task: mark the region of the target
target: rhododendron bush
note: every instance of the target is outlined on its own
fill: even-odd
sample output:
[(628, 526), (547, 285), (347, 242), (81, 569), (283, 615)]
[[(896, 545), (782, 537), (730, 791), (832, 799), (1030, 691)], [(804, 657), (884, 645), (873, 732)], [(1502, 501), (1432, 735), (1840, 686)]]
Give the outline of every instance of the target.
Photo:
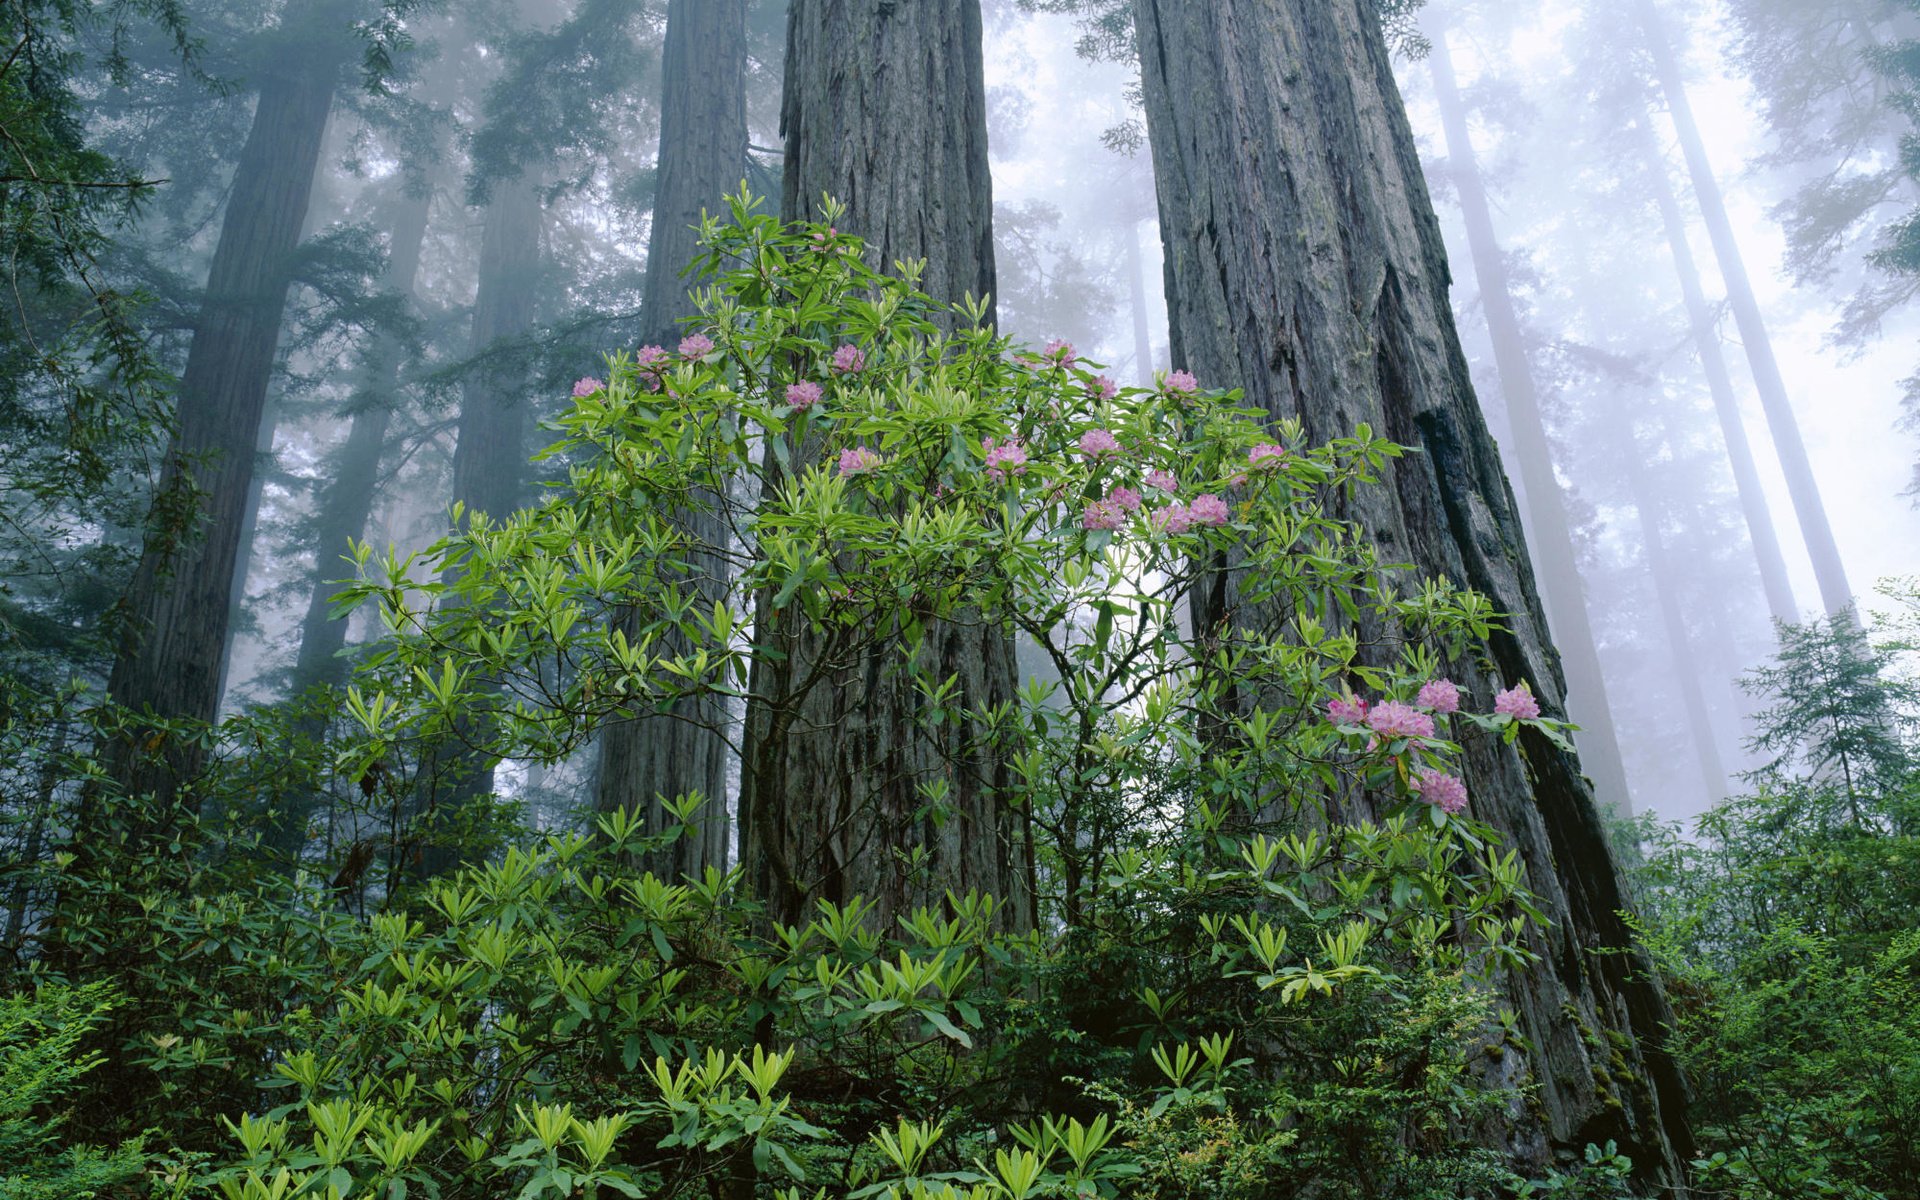
[[(233, 1062), (264, 1089), (209, 1168), (231, 1200), (295, 1195), (967, 1197), (1487, 1194), (1516, 1182), (1473, 1130), (1525, 1101), (1482, 1078), (1507, 1032), (1487, 980), (1530, 965), (1523, 936), (1534, 913), (1516, 859), (1481, 822), (1456, 766), (1461, 738), (1514, 736), (1523, 723), (1559, 737), (1519, 679), (1495, 701), (1447, 679), (1499, 618), (1478, 597), (1386, 564), (1342, 509), (1401, 449), (1365, 430), (1316, 446), (1183, 372), (1123, 389), (1064, 342), (1024, 352), (980, 325), (981, 308), (944, 309), (913, 291), (914, 263), (877, 273), (858, 242), (825, 224), (782, 227), (742, 197), (705, 231), (703, 314), (677, 346), (617, 350), (576, 392), (544, 456), (557, 473), (546, 502), (513, 514), (458, 514), (460, 532), (412, 557), (358, 548), (359, 575), (340, 602), (376, 613), (387, 634), (347, 694), (357, 729), (337, 764), (403, 797), (454, 748), (483, 760), (558, 761), (620, 712), (682, 713), (694, 694), (793, 711), (822, 672), (773, 672), (755, 625), (798, 619), (832, 653), (877, 652), (917, 688), (929, 730), (983, 730), (1031, 844), (1034, 919), (1009, 921), (998, 897), (950, 894), (882, 926), (868, 897), (817, 905), (802, 924), (773, 922), (741, 870), (663, 880), (633, 864), (718, 812), (719, 798), (674, 797), (665, 827), (613, 812), (428, 882), (393, 873), (385, 912), (367, 924), (328, 919), (291, 950), (326, 964), (268, 1022), (272, 1049)], [(913, 648), (934, 621), (983, 623), (1020, 640), (1029, 667), (1016, 698), (961, 723), (952, 687)], [(1228, 585), (1244, 609), (1230, 628), (1190, 628), (1189, 598)]]

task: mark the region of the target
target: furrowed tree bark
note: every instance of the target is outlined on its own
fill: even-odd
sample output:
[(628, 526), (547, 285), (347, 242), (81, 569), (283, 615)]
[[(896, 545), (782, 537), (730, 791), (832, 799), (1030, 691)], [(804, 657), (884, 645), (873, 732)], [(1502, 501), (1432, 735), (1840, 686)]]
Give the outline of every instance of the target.
[(1685, 223), (1667, 171), (1667, 163), (1645, 121), (1640, 131), (1648, 177), (1661, 217), (1699, 358), (1708, 384), (1771, 615), (1777, 623), (1798, 623), (1799, 612), (1731, 379), (1720, 338), (1687, 237)]
[[(1420, 452), (1393, 463), (1382, 486), (1360, 492), (1351, 511), (1393, 558), (1478, 591), (1509, 616), (1490, 644), (1493, 672), (1471, 661), (1450, 668), (1484, 709), (1496, 684), (1529, 679), (1547, 712), (1563, 711), (1564, 688), (1512, 497), (1472, 388), (1449, 308), (1445, 250), (1371, 0), (1135, 0), (1147, 115), (1158, 180), (1174, 364), (1197, 372), (1205, 384), (1244, 387), (1247, 400), (1278, 417), (1297, 416), (1315, 440), (1347, 434), (1360, 422)], [(1540, 965), (1501, 983), (1530, 1048), (1489, 1068), (1508, 1083), (1537, 1082), (1538, 1109), (1522, 1108), (1486, 1135), (1520, 1159), (1542, 1164), (1554, 1150), (1616, 1139), (1646, 1176), (1677, 1183), (1690, 1147), (1682, 1077), (1661, 1043), (1671, 1012), (1648, 963), (1618, 916), (1627, 902), (1593, 795), (1575, 757), (1530, 734), (1513, 747), (1470, 740), (1462, 765), (1474, 811), (1517, 848), (1551, 927), (1533, 934)], [(1195, 612), (1196, 621), (1219, 622), (1234, 599), (1221, 594)]]
[[(344, 55), (324, 42), (301, 61), (288, 54), (264, 72), (251, 130), (241, 153), (179, 390), (178, 423), (164, 463), (161, 495), (188, 480), (197, 494), (200, 520), (197, 534), (178, 544), (150, 536), (129, 588), (124, 633), (109, 680), (109, 696), (122, 707), (166, 719), (210, 722), (216, 717), (231, 610), (230, 599), (265, 400), (290, 283), (291, 260), (307, 213), (321, 145)], [(159, 804), (151, 821), (135, 822), (135, 834), (164, 837), (192, 803), (182, 790), (204, 767), (204, 752), (195, 744), (138, 728), (105, 749), (111, 775), (127, 793), (153, 793)], [(82, 829), (98, 815), (89, 805), (82, 815)]]
[(1824, 606), (1830, 616), (1851, 610), (1853, 596), (1780, 368), (1702, 137), (1692, 113), (1684, 78), (1656, 10), (1647, 0), (1636, 0), (1638, 15), (1716, 257), (1813, 568)]
[[(303, 621), (290, 690), (296, 697), (319, 686), (337, 686), (345, 680), (347, 663), (340, 655), (346, 644), (348, 620), (331, 616), (334, 581), (349, 573), (342, 561), (350, 540), (364, 536), (376, 497), (380, 462), (392, 416), (403, 349), (398, 339), (383, 334), (377, 338), (362, 366), (348, 433), (340, 450), (338, 471), (322, 495), (316, 515), (314, 576)], [(430, 209), (430, 193), (403, 196), (392, 223), (385, 283), (389, 290), (408, 296), (413, 295)], [(306, 840), (306, 825), (320, 796), (318, 786), (290, 797), (272, 832), (272, 848), (290, 861), (296, 860)], [(321, 720), (303, 720), (299, 731), (304, 741), (319, 743), (325, 731)]]
[[(741, 811), (749, 871), (777, 920), (793, 920), (821, 899), (844, 901), (859, 893), (874, 901), (880, 929), (919, 903), (939, 907), (946, 892), (980, 891), (1000, 898), (1002, 925), (1026, 929), (1033, 921), (1023, 820), (1003, 800), (1010, 774), (987, 748), (979, 723), (965, 715), (931, 735), (915, 727), (919, 697), (902, 663), (906, 649), (887, 640), (854, 661), (832, 661), (827, 679), (789, 711), (763, 702), (809, 672), (821, 648), (788, 618), (772, 618), (763, 605), (758, 636), (790, 653), (778, 666), (767, 662), (753, 688), (762, 703), (750, 704)], [(979, 0), (797, 0), (790, 6), (782, 120), (786, 152), (782, 214), (789, 220), (815, 216), (823, 195), (846, 203), (848, 231), (865, 238), (871, 260), (888, 270), (897, 260), (926, 259), (921, 289), (939, 301), (990, 296), (995, 285)], [(937, 679), (957, 679), (956, 709), (964, 711), (1009, 700), (1016, 685), (1012, 632), (964, 618), (928, 624), (915, 667)], [(943, 812), (932, 812), (921, 788), (946, 785)], [(923, 866), (909, 870), (908, 855), (924, 852)]]
[[(722, 196), (738, 187), (747, 169), (748, 136), (746, 112), (747, 0), (670, 0), (663, 53), (661, 131), (656, 198), (648, 245), (647, 276), (642, 301), (645, 340), (671, 346), (677, 337), (678, 321), (695, 313), (683, 274), (699, 249), (697, 229), (703, 210), (719, 210)], [(643, 811), (649, 831), (673, 823), (660, 800), (698, 792), (706, 800), (694, 830), (644, 864), (665, 878), (699, 877), (707, 866), (724, 869), (728, 859), (726, 702), (721, 696), (685, 698), (664, 714), (629, 713), (601, 730), (595, 796), (596, 808)], [(724, 584), (726, 526), (714, 512), (684, 514), (681, 524), (696, 549), (687, 556), (691, 566), (708, 580), (709, 608)], [(615, 620), (632, 621), (632, 610), (624, 610)]]
[(1631, 815), (1633, 806), (1567, 512), (1544, 423), (1530, 357), (1512, 298), (1509, 279), (1444, 33), (1437, 27), (1430, 32), (1430, 65), (1447, 145), (1450, 172), (1459, 194), (1470, 252), (1514, 441), (1505, 461), (1518, 466), (1524, 485), (1525, 525), (1541, 581), (1547, 615), (1568, 681), (1566, 704), (1570, 718), (1582, 728), (1574, 735), (1598, 800)]

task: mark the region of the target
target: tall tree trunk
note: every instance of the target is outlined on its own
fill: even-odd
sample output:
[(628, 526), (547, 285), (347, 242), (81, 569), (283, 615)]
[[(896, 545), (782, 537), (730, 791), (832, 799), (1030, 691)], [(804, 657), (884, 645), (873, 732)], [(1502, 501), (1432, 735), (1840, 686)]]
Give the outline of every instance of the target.
[[(471, 346), (477, 363), (463, 386), (452, 466), (452, 500), (467, 523), (477, 511), (497, 521), (505, 519), (519, 503), (528, 461), (527, 443), (530, 429), (525, 377), (514, 342), (533, 329), (543, 212), (536, 184), (529, 175), (493, 183), (484, 218)], [(495, 764), (484, 753), (463, 745), (448, 745), (434, 752), (423, 768), (422, 800), (428, 814), (438, 814), (440, 830), (451, 829), (474, 801), (493, 792)], [(455, 868), (465, 852), (436, 833), (419, 849), (419, 872), (430, 876)]]
[(1667, 165), (1649, 126), (1644, 122), (1640, 131), (1648, 176), (1661, 216), (1699, 357), (1710, 391), (1771, 615), (1776, 622), (1798, 623), (1799, 614), (1779, 542), (1760, 480), (1724, 355), (1723, 347), (1687, 236), (1685, 224), (1667, 172)]
[(1683, 76), (1658, 14), (1649, 0), (1635, 0), (1655, 68), (1728, 293), (1729, 300), (1782, 467), (1826, 611), (1833, 615), (1850, 610), (1854, 599), (1785, 384), (1714, 173), (1690, 105)]
[(1504, 461), (1516, 466), (1524, 484), (1526, 528), (1541, 582), (1548, 619), (1568, 680), (1566, 703), (1570, 717), (1581, 727), (1576, 737), (1583, 763), (1592, 777), (1596, 799), (1629, 815), (1633, 808), (1562, 490), (1556, 477), (1551, 444), (1545, 430), (1532, 366), (1512, 297), (1510, 283), (1443, 30), (1433, 29), (1429, 62), (1447, 144), (1450, 173), (1460, 197), (1469, 247), (1514, 442)]
[[(1394, 557), (1485, 595), (1508, 618), (1489, 643), (1494, 676), (1475, 661), (1452, 664), (1453, 675), (1486, 703), (1496, 682), (1529, 679), (1549, 712), (1561, 708), (1564, 691), (1512, 497), (1474, 395), (1448, 307), (1449, 266), (1371, 0), (1135, 0), (1147, 114), (1159, 188), (1174, 362), (1215, 385), (1244, 387), (1247, 401), (1279, 417), (1297, 416), (1315, 440), (1348, 433), (1360, 422), (1422, 452), (1394, 462), (1384, 484), (1356, 495), (1351, 512)], [(1628, 904), (1591, 791), (1576, 758), (1529, 734), (1512, 747), (1472, 740), (1462, 761), (1475, 812), (1517, 848), (1550, 927), (1536, 934), (1540, 968), (1502, 983), (1531, 1050), (1496, 1067), (1511, 1081), (1537, 1084), (1538, 1118), (1518, 1110), (1500, 1134), (1513, 1154), (1543, 1162), (1551, 1149), (1616, 1138), (1647, 1174), (1677, 1180), (1689, 1148), (1683, 1080), (1660, 1044), (1672, 1015), (1650, 963), (1632, 948), (1633, 936), (1618, 915)], [(1606, 1034), (1620, 1035), (1626, 1090), (1615, 1097), (1597, 1082), (1612, 1052)], [(1234, 600), (1224, 594), (1195, 619), (1218, 622)]]
[[(178, 544), (150, 536), (128, 592), (126, 628), (110, 678), (109, 694), (117, 704), (164, 718), (211, 722), (216, 714), (231, 611), (231, 591), (267, 391), (289, 286), (291, 258), (301, 233), (341, 62), (325, 45), (302, 63), (287, 62), (264, 75), (250, 132), (240, 157), (179, 391), (178, 427), (169, 447), (162, 482), (163, 495), (184, 478), (198, 492), (201, 520), (196, 535)], [(153, 792), (162, 804), (152, 832), (164, 834), (186, 802), (179, 792), (203, 766), (204, 752), (194, 743), (140, 733), (107, 748), (112, 774), (128, 792)]]
[[(703, 209), (718, 210), (723, 195), (738, 187), (747, 168), (746, 72), (747, 68), (747, 0), (670, 0), (663, 55), (661, 129), (657, 192), (650, 234), (642, 312), (648, 340), (671, 345), (679, 320), (695, 313), (683, 273), (697, 252), (697, 228)], [(729, 716), (724, 697), (704, 696), (681, 701), (669, 714), (626, 716), (601, 731), (595, 798), (598, 809), (643, 810), (649, 829), (660, 829), (671, 820), (659, 800), (697, 792), (706, 799), (695, 830), (646, 865), (668, 879), (726, 866), (729, 836), (726, 809), (728, 752), (725, 729)], [(715, 513), (686, 513), (680, 525), (696, 548), (687, 560), (711, 582), (709, 605), (724, 586), (726, 527)]]
[(1140, 235), (1140, 221), (1130, 221), (1124, 233), (1135, 361), (1134, 379), (1138, 386), (1151, 386), (1155, 369), (1153, 358), (1144, 264)]
[(1681, 571), (1669, 548), (1661, 524), (1661, 507), (1647, 478), (1646, 466), (1629, 421), (1621, 429), (1622, 461), (1630, 497), (1636, 513), (1670, 657), (1671, 673), (1679, 689), (1708, 802), (1715, 805), (1726, 797), (1727, 777), (1704, 688), (1701, 665), (1695, 653), (1680, 594)]
[[(741, 807), (748, 868), (776, 920), (792, 920), (821, 898), (842, 901), (858, 893), (876, 902), (880, 929), (917, 903), (939, 905), (946, 890), (999, 896), (1005, 925), (1026, 928), (1033, 922), (1024, 828), (1003, 798), (1009, 771), (986, 747), (984, 729), (968, 714), (932, 738), (918, 730), (919, 697), (902, 664), (904, 645), (887, 641), (855, 662), (835, 662), (794, 710), (750, 705)], [(939, 301), (991, 296), (994, 286), (991, 186), (987, 158), (981, 19), (977, 0), (932, 0), (879, 4), (867, 0), (793, 0), (789, 17), (782, 123), (786, 149), (783, 214), (802, 219), (828, 194), (848, 204), (847, 225), (865, 239), (871, 260), (883, 266), (905, 259), (926, 259), (921, 288)], [(1016, 657), (1010, 631), (963, 619), (928, 626), (915, 669), (958, 682), (955, 709), (964, 713), (1013, 697)], [(812, 670), (822, 648), (789, 618), (774, 622), (763, 605), (758, 636), (778, 643), (788, 656), (778, 667), (767, 663), (754, 689), (763, 698)], [(944, 814), (933, 813), (921, 787), (945, 782)], [(907, 870), (907, 855), (924, 851), (924, 870)]]
[[(335, 581), (347, 572), (341, 561), (350, 540), (364, 536), (377, 493), (378, 469), (392, 417), (403, 350), (398, 338), (383, 334), (376, 338), (361, 369), (348, 433), (340, 450), (338, 470), (322, 494), (315, 519), (315, 564), (308, 604), (300, 626), (300, 640), (290, 687), (295, 697), (321, 685), (336, 685), (344, 679), (346, 663), (339, 656), (345, 645), (349, 622), (331, 615)], [(385, 278), (387, 290), (412, 296), (429, 218), (430, 192), (403, 196), (392, 221)], [(305, 844), (307, 824), (318, 796), (318, 781), (290, 797), (272, 835), (273, 848), (292, 861)], [(324, 723), (311, 719), (301, 722), (301, 739), (316, 743), (325, 735)]]

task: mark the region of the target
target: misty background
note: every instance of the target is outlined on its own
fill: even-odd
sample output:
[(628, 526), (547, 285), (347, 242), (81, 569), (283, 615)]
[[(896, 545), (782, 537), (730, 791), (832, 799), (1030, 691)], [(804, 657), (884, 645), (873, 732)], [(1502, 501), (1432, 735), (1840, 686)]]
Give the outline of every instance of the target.
[[(1455, 307), (1477, 387), (1529, 520), (1588, 768), (1607, 800), (1623, 778), (1633, 809), (1683, 819), (1699, 814), (1753, 765), (1741, 675), (1771, 656), (1773, 616), (1804, 620), (1828, 607), (1769, 419), (1673, 115), (1669, 86), (1631, 31), (1634, 4), (1432, 1), (1401, 37), (1396, 64), (1453, 262)], [(601, 353), (638, 347), (657, 141), (663, 4), (520, 2), (452, 5), (419, 17), (410, 53), (384, 88), (342, 97), (327, 130), (263, 438), (224, 710), (272, 701), (298, 683), (300, 646), (342, 565), (337, 529), (322, 518), (330, 488), (364, 496), (368, 541), (417, 548), (445, 530), (461, 405), (490, 387), (532, 396), (534, 421), (558, 412), (576, 378), (603, 373)], [(1858, 19), (1816, 19), (1785, 0), (1660, 3), (1657, 7), (1813, 472), (1848, 588), (1871, 610), (1875, 581), (1915, 571), (1914, 436), (1904, 427), (1918, 320), (1904, 290), (1867, 261), (1881, 231), (1913, 203), (1912, 180), (1894, 168), (1905, 123), (1860, 57), (1873, 37), (1910, 36), (1916, 15), (1902, 3), (1860, 3)], [(1001, 325), (1020, 340), (1066, 339), (1130, 384), (1171, 366), (1153, 188), (1133, 65), (1101, 32), (1111, 4), (986, 4), (988, 106)], [(169, 180), (104, 262), (157, 304), (162, 345), (183, 356), (253, 98), (244, 87), (220, 95), (158, 45), (133, 46), (130, 85), (103, 93), (93, 117), (103, 145), (146, 177)], [(137, 553), (139, 480), (124, 481), (121, 512), (98, 514), (10, 565), (23, 603), (92, 572), (97, 603)], [(747, 100), (755, 193), (777, 197), (783, 5), (753, 4)], [(244, 79), (262, 45), (245, 0), (200, 32), (206, 76)], [(1740, 494), (1703, 355), (1716, 346), (1758, 486)], [(1554, 481), (1576, 580), (1554, 570), (1537, 524), (1542, 479)], [(591, 761), (552, 771), (502, 770), (501, 788), (563, 797)], [(1523, 362), (1546, 441), (1515, 432), (1512, 362)], [(1752, 533), (1755, 516), (1772, 525), (1785, 584), (1769, 596)], [(519, 249), (504, 308), (479, 297), (488, 258)], [(1691, 313), (1675, 266), (1672, 212), (1699, 278), (1700, 305)], [(1474, 245), (1462, 205), (1468, 190), (1481, 194), (1489, 221)], [(390, 377), (397, 401), (375, 431), (367, 398)], [(1495, 346), (1501, 320), (1511, 326), (1505, 373)], [(1490, 288), (1475, 263), (1498, 262), (1505, 278)], [(537, 473), (513, 493), (532, 499)]]

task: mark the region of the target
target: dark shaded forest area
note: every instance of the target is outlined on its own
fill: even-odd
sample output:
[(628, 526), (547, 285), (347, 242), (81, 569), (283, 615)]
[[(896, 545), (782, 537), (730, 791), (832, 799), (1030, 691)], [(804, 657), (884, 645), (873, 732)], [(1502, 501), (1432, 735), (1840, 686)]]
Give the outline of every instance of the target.
[(206, 0), (0, 0), (0, 1200), (593, 1197), (825, 1200), (1642, 1198), (1920, 1200), (1920, 441), (1920, 0)]

